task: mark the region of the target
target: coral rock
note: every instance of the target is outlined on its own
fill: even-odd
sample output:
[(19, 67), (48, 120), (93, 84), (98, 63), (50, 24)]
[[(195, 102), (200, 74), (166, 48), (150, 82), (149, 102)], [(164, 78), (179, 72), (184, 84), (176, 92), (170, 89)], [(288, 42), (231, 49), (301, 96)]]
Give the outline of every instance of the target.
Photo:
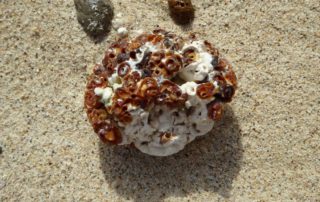
[(90, 122), (102, 141), (120, 145), (133, 145), (143, 152), (151, 155), (164, 156), (173, 154), (181, 150), (198, 136), (204, 135), (211, 131), (215, 122), (221, 119), (223, 112), (223, 104), (232, 101), (237, 86), (236, 77), (229, 62), (219, 54), (218, 50), (207, 41), (197, 40), (195, 36), (186, 38), (180, 37), (172, 33), (160, 29), (150, 33), (143, 33), (134, 39), (122, 38), (112, 44), (107, 50), (102, 64), (95, 66), (92, 74), (88, 78), (88, 82), (85, 94), (85, 106)]

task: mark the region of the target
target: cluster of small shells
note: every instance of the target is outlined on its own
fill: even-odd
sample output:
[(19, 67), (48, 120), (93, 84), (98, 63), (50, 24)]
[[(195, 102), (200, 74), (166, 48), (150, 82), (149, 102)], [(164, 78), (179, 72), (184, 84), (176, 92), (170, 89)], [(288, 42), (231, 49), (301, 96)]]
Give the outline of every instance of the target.
[[(132, 122), (134, 118), (130, 112), (130, 108), (141, 109), (146, 112), (152, 112), (157, 106), (161, 106), (171, 109), (183, 111), (186, 117), (193, 108), (187, 108), (188, 94), (181, 89), (181, 85), (187, 82), (186, 77), (179, 75), (199, 58), (198, 52), (192, 48), (185, 48), (185, 44), (191, 44), (197, 41), (195, 36), (191, 35), (187, 38), (183, 38), (174, 34), (158, 28), (151, 33), (144, 33), (133, 39), (125, 38), (119, 39), (108, 48), (102, 63), (95, 66), (92, 74), (88, 77), (88, 81), (85, 94), (85, 107), (90, 121), (95, 131), (103, 142), (117, 144), (136, 144), (127, 140), (131, 134), (124, 134), (124, 128)], [(221, 57), (217, 49), (207, 41), (202, 41), (206, 50), (211, 56), (212, 74), (208, 74), (203, 78), (197, 78), (193, 81), (197, 85), (196, 90), (196, 96), (201, 100), (206, 101), (207, 115), (208, 119), (213, 122), (221, 118), (223, 109), (223, 103), (230, 102), (234, 94), (237, 85), (236, 78), (231, 66), (228, 61)], [(173, 134), (169, 131), (162, 131), (159, 129), (158, 133), (154, 133), (160, 136), (160, 144), (164, 144), (172, 137), (179, 134)]]

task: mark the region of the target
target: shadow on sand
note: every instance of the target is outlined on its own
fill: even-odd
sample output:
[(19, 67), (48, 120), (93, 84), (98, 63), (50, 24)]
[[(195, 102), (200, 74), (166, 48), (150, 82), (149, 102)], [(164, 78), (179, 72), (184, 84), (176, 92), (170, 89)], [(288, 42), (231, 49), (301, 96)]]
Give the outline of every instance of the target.
[(217, 193), (227, 199), (232, 188), (233, 179), (237, 176), (240, 170), (243, 151), (239, 126), (237, 120), (230, 107), (226, 107), (226, 111), (223, 120), (216, 124), (211, 133), (198, 139), (186, 146), (184, 150), (174, 155), (167, 157), (155, 157), (144, 154), (134, 148), (122, 147), (112, 147), (102, 144), (99, 145), (101, 166), (105, 179), (116, 192), (125, 199), (130, 199), (136, 201), (160, 201), (170, 196), (181, 197), (185, 197), (192, 193), (205, 191)]

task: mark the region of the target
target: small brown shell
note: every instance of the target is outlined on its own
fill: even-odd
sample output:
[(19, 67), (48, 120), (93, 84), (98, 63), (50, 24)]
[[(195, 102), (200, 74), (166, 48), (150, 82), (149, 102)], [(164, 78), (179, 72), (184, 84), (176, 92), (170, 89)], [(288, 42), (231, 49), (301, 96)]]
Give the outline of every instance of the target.
[(160, 136), (160, 144), (164, 144), (170, 141), (171, 139), (172, 141), (172, 139), (175, 135), (171, 133), (165, 132), (166, 133), (162, 133)]
[(174, 55), (167, 57), (167, 58), (165, 62), (165, 67), (168, 72), (169, 72), (170, 76), (173, 76), (173, 74), (179, 71), (182, 67), (182, 61), (180, 57), (176, 55)]
[(129, 64), (125, 62), (124, 62), (120, 64), (118, 68), (118, 72), (117, 72), (120, 77), (123, 77), (127, 75), (131, 70), (131, 68)]
[(170, 107), (176, 107), (183, 106), (187, 99), (187, 94), (183, 94), (180, 88), (174, 83), (171, 81), (167, 80), (163, 82), (160, 87), (160, 93), (157, 98), (157, 103), (161, 104), (165, 104)]
[(118, 99), (114, 101), (114, 105), (113, 105), (111, 110), (113, 114), (120, 122), (125, 123), (130, 123), (132, 121), (132, 117), (128, 111), (127, 112), (128, 108), (127, 103), (128, 100), (125, 101)]
[(222, 117), (223, 110), (223, 106), (221, 102), (217, 101), (214, 101), (207, 106), (208, 112), (208, 116), (209, 118), (214, 120), (217, 121), (221, 119)]
[(129, 90), (130, 92), (134, 92), (136, 90), (138, 81), (142, 78), (141, 77), (139, 73), (135, 71), (133, 72), (132, 72), (124, 77), (124, 81), (123, 86)]
[(158, 85), (156, 80), (154, 78), (150, 77), (145, 77), (141, 82), (138, 93), (139, 96), (144, 97), (147, 99), (151, 99), (158, 95), (159, 91)]
[(225, 102), (231, 102), (232, 100), (233, 95), (234, 97), (235, 92), (235, 88), (233, 86), (229, 85), (228, 85), (222, 89), (222, 100)]
[(198, 97), (200, 97), (202, 99), (208, 99), (213, 97), (214, 93), (214, 89), (215, 89), (213, 84), (211, 82), (207, 82), (207, 83), (200, 84), (197, 88), (197, 93)]
[(93, 90), (87, 90), (85, 93), (85, 107), (88, 109), (95, 108), (99, 108), (103, 107), (103, 103), (100, 102), (100, 97), (96, 95), (95, 94)]
[(98, 131), (98, 135), (103, 142), (108, 143), (117, 144), (121, 143), (122, 139), (121, 133), (120, 132), (118, 128), (112, 125), (106, 125)]

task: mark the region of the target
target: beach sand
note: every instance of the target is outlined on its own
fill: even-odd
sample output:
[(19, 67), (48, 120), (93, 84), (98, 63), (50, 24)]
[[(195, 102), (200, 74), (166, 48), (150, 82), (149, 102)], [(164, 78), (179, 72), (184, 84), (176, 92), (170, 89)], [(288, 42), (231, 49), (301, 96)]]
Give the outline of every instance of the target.
[(152, 30), (158, 26), (185, 36), (190, 32), (196, 32), (199, 38), (207, 39), (218, 47), (221, 53), (232, 62), (239, 81), (239, 88), (232, 103), (227, 107), (225, 117), (215, 127), (212, 133), (192, 143), (176, 155), (163, 158), (148, 156), (131, 148), (102, 146), (90, 125), (83, 108), (83, 96), (87, 76), (94, 63), (100, 62), (106, 48), (117, 36), (114, 28), (101, 43), (94, 43), (83, 31), (76, 18), (73, 0), (22, 0), (18, 1), (0, 0), (0, 148), (0, 201), (180, 201), (320, 201), (320, 123), (320, 4), (318, 0), (300, 1), (255, 1), (203, 0), (194, 2), (196, 10), (194, 22), (186, 27), (176, 25), (168, 14), (166, 1), (132, 0), (113, 1), (115, 15), (122, 13), (125, 27), (132, 33), (136, 30)]

